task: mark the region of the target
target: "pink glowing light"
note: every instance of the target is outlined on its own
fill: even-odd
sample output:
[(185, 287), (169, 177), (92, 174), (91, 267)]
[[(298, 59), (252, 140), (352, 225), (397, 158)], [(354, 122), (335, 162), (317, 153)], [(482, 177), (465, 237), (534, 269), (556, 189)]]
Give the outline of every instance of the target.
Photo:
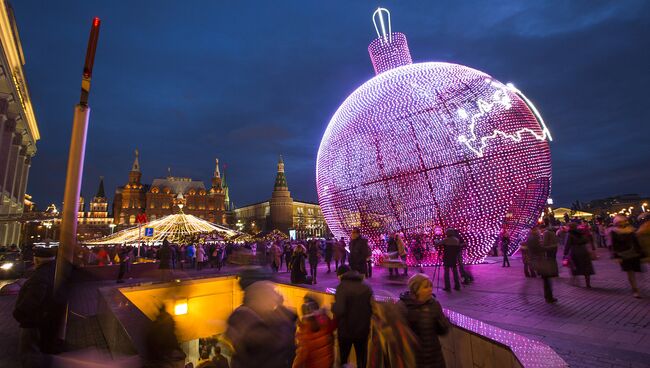
[[(323, 136), (317, 158), (316, 180), (320, 204), (328, 225), (336, 237), (349, 237), (352, 227), (358, 226), (374, 247), (380, 246), (382, 235), (399, 231), (404, 233), (408, 241), (419, 234), (438, 235), (435, 229), (456, 228), (468, 245), (464, 260), (472, 263), (481, 262), (497, 239), (501, 229), (505, 228), (511, 235), (510, 254), (516, 250), (538, 218), (545, 205), (550, 191), (551, 169), (548, 131), (537, 111), (519, 91), (502, 84), (485, 73), (460, 65), (436, 62), (412, 64), (405, 36), (393, 32), (389, 38), (381, 34), (369, 47), (372, 62), (378, 75), (362, 85), (347, 98), (333, 116)], [(425, 253), (425, 264), (435, 264), (438, 258), (434, 248)]]

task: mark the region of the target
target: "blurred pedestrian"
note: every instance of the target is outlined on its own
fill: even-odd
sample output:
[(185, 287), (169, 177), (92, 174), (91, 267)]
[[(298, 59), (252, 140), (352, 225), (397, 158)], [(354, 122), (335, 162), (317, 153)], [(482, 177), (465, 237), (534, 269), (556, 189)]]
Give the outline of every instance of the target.
[[(534, 278), (537, 276), (533, 267), (532, 261), (529, 253), (529, 249), (527, 240), (520, 245), (520, 250), (522, 257), (522, 261), (524, 268), (524, 273), (526, 278), (530, 278), (530, 277)], [(532, 236), (536, 236), (539, 238), (539, 230), (534, 226), (529, 235), (529, 239)], [(535, 241), (534, 238), (530, 240)], [(536, 241), (539, 242), (539, 239)]]
[(352, 229), (350, 244), (349, 243), (350, 254), (349, 261), (351, 269), (356, 271), (362, 275), (367, 275), (367, 261), (371, 255), (371, 252), (368, 244), (368, 240), (362, 237), (361, 238), (360, 228), (356, 227)]
[(166, 237), (158, 253), (159, 261), (160, 261), (159, 266), (161, 280), (164, 282), (170, 281), (172, 276), (171, 263), (171, 252), (170, 245)]
[(297, 244), (293, 252), (291, 259), (291, 275), (290, 279), (293, 284), (303, 284), (307, 282), (306, 273), (306, 268), (305, 264), (306, 256), (306, 252), (305, 247), (301, 244)]
[[(395, 236), (395, 238), (397, 245), (397, 249), (398, 255), (402, 262), (404, 269), (403, 275), (406, 276), (408, 275), (407, 256), (407, 249), (403, 238), (401, 234), (398, 232)], [(399, 274), (399, 270), (396, 270), (396, 276), (400, 275)]]
[(331, 273), (331, 260), (332, 262), (333, 253), (334, 241), (331, 239), (327, 239), (325, 243), (325, 261), (327, 265), (327, 273)]
[(275, 241), (271, 247), (270, 253), (271, 255), (271, 267), (273, 271), (274, 272), (278, 272), (281, 266), (282, 252), (282, 251)]
[(217, 345), (217, 346), (214, 347), (214, 354), (215, 354), (212, 359), (213, 364), (214, 362), (215, 368), (230, 368), (229, 362), (228, 361), (226, 357), (221, 354), (221, 347)]
[(630, 225), (628, 218), (622, 215), (616, 215), (614, 218), (614, 227), (610, 232), (612, 251), (612, 256), (620, 262), (622, 271), (627, 273), (629, 283), (632, 289), (634, 298), (641, 298), (640, 291), (638, 287), (635, 273), (641, 272), (641, 260), (643, 257), (642, 249), (635, 233), (635, 229)]
[(400, 302), (403, 307), (405, 317), (411, 329), (417, 337), (419, 343), (416, 349), (416, 367), (421, 368), (439, 367), (442, 368), (446, 367), (442, 349), (439, 339), (439, 336), (445, 335), (449, 332), (451, 324), (443, 312), (440, 304), (435, 298), (432, 292), (433, 288), (431, 279), (427, 276), (423, 274), (416, 274), (409, 279), (407, 291), (400, 295)]
[(335, 240), (333, 252), (333, 256), (335, 264), (335, 271), (337, 271), (340, 265), (344, 265), (345, 263), (346, 256), (345, 243), (343, 238), (337, 241), (335, 238)]
[(204, 266), (204, 264), (206, 260), (206, 254), (204, 246), (201, 244), (197, 244), (196, 249), (196, 269), (200, 271)]
[[(397, 240), (396, 239), (396, 234), (389, 234), (387, 242), (387, 254), (390, 260), (395, 260), (399, 257)], [(395, 273), (395, 276), (398, 276), (399, 272), (398, 268), (393, 266), (390, 262), (388, 268), (389, 274), (389, 278), (393, 278), (393, 274)]]
[(32, 274), (21, 287), (13, 311), (13, 316), (20, 325), (18, 340), (18, 354), (22, 367), (42, 367), (47, 365), (46, 355), (62, 352), (62, 342), (56, 338), (60, 319), (65, 310), (65, 300), (54, 294), (54, 278), (56, 266), (55, 253), (48, 248), (36, 247), (33, 252), (35, 268)]
[(289, 272), (291, 269), (291, 260), (293, 251), (290, 243), (288, 241), (284, 246), (283, 253), (285, 260), (286, 267), (286, 271)]
[(182, 363), (185, 359), (186, 355), (182, 350), (176, 335), (175, 322), (172, 315), (168, 313), (163, 305), (162, 305), (156, 318), (150, 324), (145, 332), (145, 349), (144, 354), (145, 362), (143, 368), (175, 367)]
[(450, 277), (449, 272), (452, 271), (454, 279), (454, 289), (458, 291), (461, 289), (460, 282), (460, 278), (457, 265), (460, 251), (460, 240), (455, 236), (456, 232), (454, 229), (447, 229), (446, 236), (442, 241), (443, 251), (444, 278), (445, 286), (443, 290), (448, 292), (451, 291)]
[(119, 261), (120, 261), (118, 274), (117, 283), (123, 283), (124, 281), (123, 279), (128, 269), (129, 265), (131, 261), (130, 248), (126, 247), (125, 247), (120, 250), (119, 255)]
[(508, 257), (509, 248), (510, 242), (510, 237), (506, 229), (502, 229), (501, 233), (500, 234), (500, 246), (503, 254), (503, 258), (502, 267), (510, 267), (510, 263)]
[(290, 367), (293, 361), (295, 352), (295, 314), (282, 305), (283, 297), (275, 291), (275, 286), (267, 281), (257, 281), (244, 288), (244, 296), (242, 305), (237, 308), (227, 320), (226, 336), (233, 346), (233, 353), (231, 361), (231, 368), (285, 368)]
[(312, 285), (317, 283), (317, 270), (320, 257), (320, 249), (317, 242), (315, 240), (311, 240), (308, 244), (309, 248), (308, 249), (308, 259), (310, 267), (310, 271), (311, 281)]
[(338, 328), (338, 339), (341, 361), (341, 366), (347, 363), (352, 346), (354, 346), (357, 363), (357, 367), (366, 367), (367, 353), (367, 346), (372, 310), (371, 304), (373, 297), (372, 289), (363, 280), (363, 276), (358, 272), (345, 265), (338, 267), (337, 275), (340, 279), (340, 283), (336, 290), (334, 303), (332, 309)]
[(327, 314), (325, 310), (321, 309), (316, 299), (307, 294), (304, 298), (304, 302), (302, 306), (302, 318), (298, 324), (296, 335), (297, 344), (296, 353), (292, 368), (332, 368), (334, 361), (334, 337), (335, 323)]
[(191, 243), (186, 246), (186, 259), (190, 264), (190, 269), (195, 269), (196, 267), (196, 250), (195, 245)]
[(556, 257), (558, 246), (558, 240), (555, 231), (550, 225), (546, 225), (543, 231), (541, 241), (539, 232), (535, 226), (526, 240), (531, 263), (533, 267), (543, 280), (544, 292), (544, 297), (547, 303), (553, 303), (558, 301), (553, 295), (551, 278), (559, 276), (558, 267)]
[(586, 285), (587, 288), (591, 288), (591, 275), (595, 274), (590, 253), (588, 246), (589, 241), (585, 234), (580, 230), (575, 222), (570, 222), (567, 240), (564, 251), (564, 256), (568, 259), (571, 270), (573, 276), (584, 276)]

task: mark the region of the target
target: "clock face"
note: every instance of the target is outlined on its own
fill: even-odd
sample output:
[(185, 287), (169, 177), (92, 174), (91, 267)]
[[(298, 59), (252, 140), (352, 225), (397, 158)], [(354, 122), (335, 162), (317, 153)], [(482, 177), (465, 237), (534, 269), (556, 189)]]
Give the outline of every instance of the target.
[[(468, 262), (480, 262), (495, 242), (501, 230), (506, 228), (511, 238), (511, 252), (515, 251), (543, 210), (550, 191), (551, 167), (549, 144), (550, 135), (543, 121), (530, 101), (514, 87), (502, 84), (485, 73), (460, 65), (445, 63), (420, 63), (402, 66), (382, 73), (362, 85), (348, 97), (333, 116), (323, 136), (318, 154), (316, 178), (320, 205), (329, 227), (336, 237), (349, 237), (352, 227), (358, 226), (372, 244), (379, 245), (382, 235), (400, 231), (409, 240), (421, 234), (437, 236), (434, 229), (455, 228), (468, 245), (465, 257)], [(434, 250), (427, 250), (424, 263), (433, 264), (438, 258)]]

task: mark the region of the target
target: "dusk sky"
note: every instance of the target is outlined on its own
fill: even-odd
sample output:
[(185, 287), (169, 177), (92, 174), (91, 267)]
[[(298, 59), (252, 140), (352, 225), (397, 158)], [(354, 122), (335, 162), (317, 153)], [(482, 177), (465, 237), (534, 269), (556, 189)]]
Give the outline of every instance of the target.
[(368, 43), (376, 36), (370, 15), (379, 5), (391, 10), (393, 30), (407, 34), (414, 61), (444, 61), (462, 64), (486, 72), (502, 82), (512, 82), (536, 104), (553, 135), (551, 146), (553, 169), (552, 197), (561, 204), (627, 193), (649, 194), (650, 170), (650, 2), (646, 1), (318, 1), (89, 1), (12, 0), (26, 59), (25, 69), (41, 135), (30, 173), (28, 190), (40, 208), (62, 201), (73, 110), (79, 99), (81, 73), (92, 16), (100, 16), (102, 23), (90, 97), (91, 114), (82, 191), (87, 201), (94, 195), (101, 175), (111, 202), (116, 186), (126, 184), (135, 148), (139, 149), (144, 183), (166, 175), (169, 166), (173, 175), (197, 178), (209, 184), (216, 156), (226, 165), (231, 197), (236, 206), (269, 199), (273, 186), (278, 155), (284, 155), (288, 183), (294, 199), (316, 201), (315, 162), (320, 139), (334, 111), (354, 89), (374, 75), (367, 51)]

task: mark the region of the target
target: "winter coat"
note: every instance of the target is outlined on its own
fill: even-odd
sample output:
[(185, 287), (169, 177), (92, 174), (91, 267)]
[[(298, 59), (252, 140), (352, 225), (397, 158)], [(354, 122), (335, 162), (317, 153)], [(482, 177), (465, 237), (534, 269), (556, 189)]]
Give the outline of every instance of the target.
[(635, 272), (641, 272), (641, 266), (642, 250), (633, 227), (629, 226), (625, 228), (614, 227), (611, 231), (610, 235), (612, 246), (612, 250), (614, 258), (621, 259), (621, 269), (626, 272), (632, 271)]
[(311, 264), (315, 264), (319, 262), (320, 256), (320, 249), (318, 243), (314, 242), (310, 242), (309, 246), (308, 247), (308, 259)]
[(160, 260), (159, 269), (171, 269), (171, 267), (172, 255), (170, 246), (166, 245), (168, 246), (162, 245), (158, 253), (158, 256)]
[(304, 319), (298, 323), (298, 329), (296, 335), (297, 346), (296, 351), (296, 356), (293, 362), (293, 368), (331, 368), (334, 362), (334, 337), (335, 323), (324, 311), (320, 310), (315, 313), (306, 319), (314, 319), (311, 321)]
[(196, 255), (196, 251), (194, 245), (191, 244), (186, 247), (186, 255), (188, 259), (189, 260), (191, 261)]
[(451, 326), (449, 321), (443, 312), (440, 304), (434, 297), (423, 303), (418, 301), (408, 291), (400, 294), (400, 302), (403, 307), (403, 312), (408, 323), (411, 329), (417, 337), (419, 345), (416, 352), (416, 360), (418, 368), (428, 367), (445, 367), (445, 362), (438, 336), (447, 334)]
[(40, 348), (44, 352), (51, 352), (58, 327), (58, 313), (65, 308), (65, 303), (58, 301), (54, 296), (53, 290), (56, 261), (50, 261), (36, 267), (31, 277), (30, 276), (20, 289), (13, 312), (13, 316), (19, 324), (21, 328), (35, 328), (39, 330), (41, 335)]
[(282, 251), (278, 245), (274, 243), (271, 247), (271, 251), (270, 249), (272, 263), (276, 266), (279, 267), (281, 263)]
[(448, 267), (456, 265), (461, 251), (460, 243), (459, 239), (454, 236), (448, 237), (444, 239), (442, 243), (443, 247), (443, 263), (445, 267)]
[(405, 245), (403, 240), (401, 236), (397, 236), (396, 239), (398, 255), (401, 257), (403, 257), (407, 255), (407, 253)]
[(401, 305), (391, 302), (373, 302), (373, 315), (371, 319), (371, 328), (368, 345), (368, 367), (397, 368), (407, 368), (416, 367), (416, 361), (415, 350), (418, 345), (417, 339), (411, 330), (407, 323), (402, 310)]
[(371, 256), (371, 252), (368, 244), (368, 240), (359, 236), (357, 239), (352, 239), (349, 245), (350, 253), (349, 260), (350, 268), (357, 271), (361, 274), (365, 274), (367, 271), (367, 259)]
[[(301, 252), (294, 251), (291, 260), (291, 282), (295, 284), (305, 283), (306, 279), (306, 274), (305, 261), (306, 257), (305, 253)], [(298, 247), (302, 247), (300, 244)]]
[(206, 255), (205, 250), (203, 246), (198, 246), (196, 250), (196, 254), (197, 262), (201, 263), (206, 261)]
[(345, 244), (341, 241), (336, 241), (334, 245), (333, 251), (334, 260), (336, 261), (340, 261), (345, 259), (345, 252), (346, 254)]
[(567, 239), (564, 252), (564, 255), (570, 258), (572, 275), (575, 276), (582, 275), (587, 276), (595, 274), (590, 253), (587, 247), (588, 239), (580, 230), (570, 230)]
[(546, 230), (543, 235), (542, 241), (540, 241), (539, 235), (531, 233), (526, 241), (529, 258), (534, 270), (543, 277), (557, 277), (559, 273), (558, 267), (556, 259), (556, 254), (558, 245), (556, 236), (554, 231), (550, 230)]
[(369, 333), (372, 310), (371, 302), (373, 298), (373, 294), (372, 290), (363, 280), (362, 275), (353, 270), (342, 275), (341, 281), (336, 290), (335, 297), (335, 301), (331, 308), (338, 325), (338, 334), (339, 338), (348, 339), (366, 339)]
[(332, 240), (327, 240), (325, 244), (325, 261), (327, 262), (331, 262), (333, 255), (333, 251), (334, 245)]

